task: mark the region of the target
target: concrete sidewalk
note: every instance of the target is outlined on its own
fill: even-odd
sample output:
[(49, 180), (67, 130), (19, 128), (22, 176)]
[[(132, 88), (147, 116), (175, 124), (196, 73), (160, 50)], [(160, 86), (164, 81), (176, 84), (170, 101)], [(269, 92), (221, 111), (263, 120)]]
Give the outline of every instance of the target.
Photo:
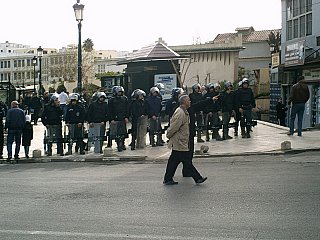
[[(314, 130), (304, 131), (301, 138), (296, 135), (292, 136), (287, 136), (288, 128), (262, 121), (258, 121), (257, 126), (253, 128), (252, 137), (249, 139), (242, 139), (241, 136), (229, 140), (223, 141), (210, 140), (209, 142), (197, 143), (195, 145), (196, 152), (199, 150), (201, 145), (205, 145), (209, 147), (208, 153), (204, 154), (195, 154), (194, 158), (208, 158), (232, 156), (278, 154), (293, 153), (307, 151), (316, 151), (320, 150), (320, 145), (319, 130)], [(40, 123), (34, 126), (34, 138), (30, 151), (30, 156), (32, 156), (32, 151), (36, 149), (41, 149), (42, 153), (42, 157), (37, 159), (32, 158), (28, 159), (24, 158), (24, 150), (21, 146), (20, 154), (21, 162), (40, 162), (63, 161), (115, 161), (119, 160), (128, 161), (138, 160), (155, 161), (167, 160), (170, 154), (170, 150), (166, 145), (162, 147), (152, 147), (148, 146), (144, 149), (132, 151), (127, 147), (127, 150), (122, 152), (118, 152), (114, 142), (112, 148), (107, 148), (106, 152), (107, 156), (103, 154), (93, 154), (93, 149), (85, 155), (80, 155), (76, 153), (70, 156), (61, 156), (54, 155), (51, 157), (44, 156), (43, 142), (44, 126)], [(281, 143), (285, 141), (291, 141), (291, 150), (281, 151)], [(131, 139), (130, 138), (126, 140), (126, 147), (128, 145)], [(4, 158), (6, 158), (6, 147), (4, 147)], [(230, 135), (233, 136), (233, 129), (230, 130)], [(53, 147), (54, 154), (56, 152), (55, 145)]]

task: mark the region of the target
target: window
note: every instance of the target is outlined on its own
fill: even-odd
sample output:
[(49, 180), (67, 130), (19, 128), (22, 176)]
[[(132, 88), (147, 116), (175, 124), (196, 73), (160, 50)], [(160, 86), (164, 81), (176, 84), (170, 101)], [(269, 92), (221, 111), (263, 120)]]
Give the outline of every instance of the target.
[(320, 36), (316, 37), (316, 40), (317, 46), (320, 46)]
[(306, 10), (307, 12), (311, 12), (312, 10), (312, 0), (306, 0)]
[(300, 19), (300, 37), (304, 37), (306, 34), (306, 21), (305, 16), (302, 16)]
[(287, 39), (290, 40), (292, 39), (292, 21), (288, 21), (287, 24)]
[(17, 67), (17, 62), (18, 61), (14, 60), (14, 67)]
[(4, 66), (3, 61), (1, 61), (0, 64), (0, 68), (3, 68)]
[(287, 40), (290, 40), (295, 38), (304, 37), (310, 35), (312, 35), (312, 0), (288, 0), (286, 1), (287, 7), (286, 5), (287, 13)]
[(293, 17), (295, 17), (299, 15), (299, 3), (298, 5), (299, 0), (293, 0)]
[(312, 14), (307, 14), (306, 17), (306, 35), (309, 36), (307, 35), (312, 35)]
[(300, 14), (304, 14), (306, 11), (306, 0), (300, 0)]
[(298, 38), (299, 36), (299, 31), (298, 33), (299, 28), (298, 19), (294, 19), (294, 23), (293, 34), (293, 38)]

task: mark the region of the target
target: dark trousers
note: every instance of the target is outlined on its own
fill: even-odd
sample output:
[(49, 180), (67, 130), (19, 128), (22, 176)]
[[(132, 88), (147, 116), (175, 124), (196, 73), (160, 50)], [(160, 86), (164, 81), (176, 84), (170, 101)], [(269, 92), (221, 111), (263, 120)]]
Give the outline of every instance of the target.
[(181, 162), (182, 162), (184, 169), (188, 171), (191, 175), (191, 176), (195, 181), (201, 178), (200, 174), (193, 165), (191, 160), (190, 162), (190, 151), (180, 151), (172, 150), (170, 157), (169, 157), (164, 178), (165, 181), (168, 181), (173, 180), (173, 177), (178, 166)]
[(4, 132), (3, 125), (4, 124), (0, 123), (0, 157), (2, 157), (3, 153), (4, 139)]
[(243, 111), (241, 121), (240, 123), (242, 131), (246, 128), (247, 132), (245, 133), (250, 134), (251, 129), (252, 117), (252, 108), (250, 107), (247, 108), (243, 108)]
[[(194, 138), (193, 134), (190, 134), (189, 139), (189, 160), (192, 165), (192, 162), (194, 154)], [(185, 177), (191, 177), (192, 175), (192, 170), (189, 169), (191, 168), (185, 168), (185, 165), (183, 165), (182, 174)]]
[(290, 118), (290, 134), (293, 135), (294, 131), (294, 126), (296, 115), (298, 116), (298, 136), (301, 136), (302, 134), (302, 127), (303, 117), (305, 109), (305, 103), (296, 103), (298, 104), (293, 104), (291, 111)]
[(7, 140), (7, 144), (8, 158), (11, 158), (12, 156), (12, 147), (14, 141), (16, 144), (15, 148), (15, 152), (14, 157), (18, 157), (19, 155), (21, 143), (22, 130), (10, 130), (8, 131)]

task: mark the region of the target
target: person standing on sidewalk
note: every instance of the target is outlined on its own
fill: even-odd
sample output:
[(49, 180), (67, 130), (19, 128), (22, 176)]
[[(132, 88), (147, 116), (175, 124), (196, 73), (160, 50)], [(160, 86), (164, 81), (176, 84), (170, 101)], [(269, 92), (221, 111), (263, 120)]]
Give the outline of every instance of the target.
[(229, 135), (229, 123), (231, 119), (232, 112), (234, 108), (234, 93), (232, 90), (232, 83), (229, 81), (228, 80), (225, 84), (225, 90), (222, 92), (221, 97), (221, 103), (223, 126), (223, 140), (228, 140), (233, 138), (230, 136)]
[(182, 95), (179, 99), (180, 107), (176, 109), (171, 119), (171, 123), (167, 131), (167, 137), (169, 141), (168, 145), (172, 150), (170, 157), (169, 157), (164, 178), (163, 184), (168, 185), (174, 185), (179, 183), (175, 181), (174, 182), (173, 177), (178, 166), (182, 162), (185, 169), (189, 172), (191, 176), (197, 184), (203, 183), (207, 178), (201, 176), (199, 172), (195, 168), (190, 160), (189, 137), (190, 133), (189, 126), (189, 122), (190, 120), (188, 111), (187, 111), (190, 106), (190, 99), (188, 95)]
[(290, 105), (292, 104), (290, 119), (290, 130), (289, 135), (293, 135), (294, 131), (294, 126), (296, 115), (298, 115), (298, 136), (302, 137), (302, 126), (303, 116), (305, 108), (305, 103), (309, 100), (310, 96), (310, 93), (308, 87), (304, 82), (304, 78), (305, 77), (301, 76), (298, 79), (298, 83), (297, 83), (292, 87), (290, 96), (288, 104)]
[(41, 112), (42, 108), (42, 102), (40, 98), (39, 98), (37, 93), (35, 92), (32, 97), (30, 103), (30, 112), (32, 113), (31, 118), (34, 122), (34, 125), (37, 125), (37, 122)]
[(250, 138), (251, 127), (252, 121), (252, 111), (256, 109), (256, 105), (253, 92), (251, 88), (249, 88), (249, 80), (245, 77), (242, 81), (242, 88), (239, 88), (239, 90), (236, 95), (236, 102), (237, 108), (238, 108), (241, 115), (241, 122), (240, 120), (242, 138)]
[[(161, 119), (160, 115), (162, 108), (161, 102), (160, 91), (157, 87), (153, 87), (150, 89), (150, 93), (146, 100), (147, 111), (149, 119), (149, 127), (150, 125), (149, 133), (150, 143), (152, 147), (161, 146), (163, 146), (162, 140), (162, 136)], [(157, 136), (157, 140), (155, 143), (155, 134)]]
[(58, 98), (60, 103), (60, 108), (62, 109), (63, 113), (63, 120), (65, 120), (65, 118), (67, 110), (67, 104), (69, 100), (68, 94), (66, 93), (62, 90), (62, 92), (60, 93)]
[(29, 150), (31, 145), (31, 141), (33, 138), (33, 127), (31, 123), (31, 119), (30, 115), (26, 115), (25, 117), (26, 121), (25, 127), (24, 127), (22, 135), (22, 146), (24, 146), (25, 153), (25, 157), (28, 158), (29, 158)]
[[(202, 129), (204, 125), (204, 115), (202, 109), (201, 111), (195, 112), (195, 118), (197, 126), (197, 130), (196, 132), (197, 138), (197, 142), (200, 143), (205, 141), (201, 138)], [(191, 100), (191, 105), (196, 104), (203, 100), (203, 98), (202, 94), (200, 90), (201, 89), (201, 85), (199, 83), (192, 85), (192, 90), (193, 92), (189, 94), (190, 102)], [(190, 114), (190, 120), (192, 116)]]
[(16, 145), (15, 148), (14, 160), (17, 162), (19, 160), (19, 156), (21, 141), (22, 132), (24, 128), (25, 124), (25, 115), (23, 111), (23, 110), (18, 107), (18, 102), (16, 101), (12, 101), (11, 104), (11, 109), (8, 110), (6, 118), (5, 126), (5, 130), (8, 130), (7, 141), (7, 146), (8, 156), (7, 161), (11, 161), (13, 164), (12, 157), (12, 147), (14, 140)]
[(288, 109), (282, 102), (282, 98), (280, 97), (279, 96), (276, 107), (277, 115), (278, 124), (282, 126), (286, 126), (285, 123), (286, 112)]
[(0, 159), (3, 159), (3, 154), (4, 138), (4, 130), (3, 119), (6, 115), (7, 111), (7, 107), (0, 99)]
[(47, 152), (47, 156), (52, 156), (52, 143), (57, 143), (57, 154), (60, 154), (60, 156), (64, 156), (63, 149), (62, 138), (62, 117), (63, 113), (60, 107), (59, 99), (56, 95), (52, 95), (50, 99), (50, 103), (45, 107), (41, 117), (41, 120), (43, 124), (47, 129), (48, 135), (48, 141), (49, 141), (47, 145), (48, 149)]

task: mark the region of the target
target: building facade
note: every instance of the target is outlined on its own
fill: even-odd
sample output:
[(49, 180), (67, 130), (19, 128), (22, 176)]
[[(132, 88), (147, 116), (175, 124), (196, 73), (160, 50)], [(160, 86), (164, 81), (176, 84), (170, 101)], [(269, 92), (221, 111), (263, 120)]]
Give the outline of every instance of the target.
[(311, 96), (308, 102), (307, 101), (303, 124), (303, 128), (313, 127), (320, 124), (320, 89), (319, 85), (320, 81), (320, 6), (320, 0), (282, 0), (282, 24), (281, 53), (281, 64), (279, 70), (279, 83), (281, 83), (281, 92), (283, 99), (287, 102), (290, 93), (291, 87), (299, 76), (304, 76), (310, 90)]

